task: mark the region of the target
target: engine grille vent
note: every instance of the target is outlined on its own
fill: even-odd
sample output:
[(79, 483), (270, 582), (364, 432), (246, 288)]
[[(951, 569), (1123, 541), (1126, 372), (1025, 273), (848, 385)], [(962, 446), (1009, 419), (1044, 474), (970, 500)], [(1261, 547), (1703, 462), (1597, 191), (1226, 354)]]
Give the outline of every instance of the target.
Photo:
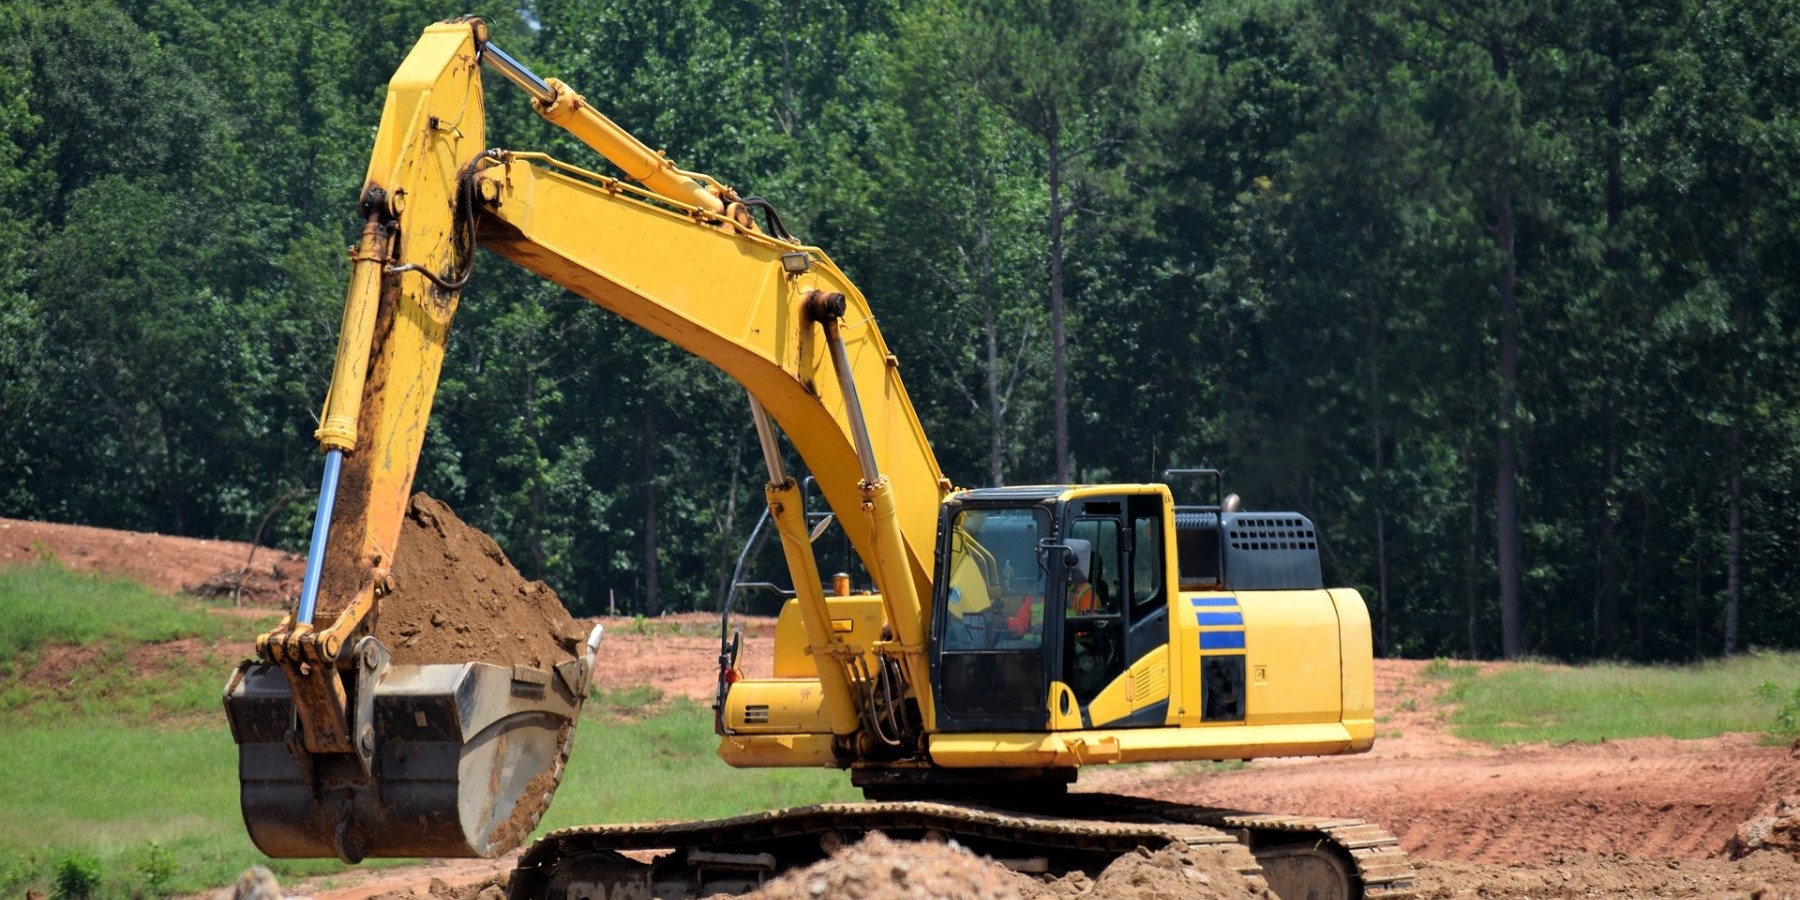
[(1228, 532), (1231, 549), (1245, 551), (1292, 550), (1317, 550), (1316, 536), (1311, 524), (1303, 517), (1272, 516), (1240, 517), (1236, 518)]

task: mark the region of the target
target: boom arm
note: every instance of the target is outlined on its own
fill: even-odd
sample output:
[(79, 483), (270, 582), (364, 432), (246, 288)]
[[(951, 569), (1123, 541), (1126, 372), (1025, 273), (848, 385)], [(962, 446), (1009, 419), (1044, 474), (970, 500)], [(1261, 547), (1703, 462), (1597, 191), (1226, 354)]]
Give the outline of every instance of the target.
[[(367, 224), (354, 263), (334, 372), (318, 436), (329, 455), (327, 483), (338, 495), (327, 529), (316, 527), (307, 597), (318, 593), (317, 627), (301, 615), (258, 641), (260, 652), (289, 671), (307, 749), (333, 753), (350, 741), (341, 724), (345, 693), (328, 672), (384, 591), (439, 375), (448, 329), (479, 243), (710, 362), (740, 383), (788, 435), (881, 588), (895, 639), (881, 651), (901, 663), (916, 691), (928, 690), (923, 644), (937, 510), (948, 489), (868, 304), (822, 251), (758, 232), (734, 193), (711, 179), (681, 171), (606, 120), (560, 82), (539, 80), (489, 46), (480, 20), (458, 20), (429, 27), (392, 80), (362, 198)], [(648, 191), (532, 153), (486, 149), (479, 66), (484, 56), (533, 93), (537, 109), (653, 188)], [(844, 389), (859, 398), (868, 449), (858, 454), (858, 419)], [(839, 372), (827, 335), (842, 334)], [(330, 471), (341, 456), (343, 471), (333, 486)]]

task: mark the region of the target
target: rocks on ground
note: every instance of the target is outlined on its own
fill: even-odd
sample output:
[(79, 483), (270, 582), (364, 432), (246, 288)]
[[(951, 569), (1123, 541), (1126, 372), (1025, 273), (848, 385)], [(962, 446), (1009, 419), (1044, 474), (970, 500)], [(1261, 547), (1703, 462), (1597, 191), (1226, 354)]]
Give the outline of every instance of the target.
[[(507, 879), (503, 876), (495, 876), (464, 884), (451, 884), (437, 877), (430, 880), (427, 893), (423, 896), (429, 900), (506, 900)], [(420, 895), (410, 890), (385, 892), (374, 896), (369, 900), (419, 900)]]
[(1776, 852), (1800, 859), (1800, 795), (1789, 795), (1781, 798), (1768, 813), (1751, 819), (1739, 825), (1731, 847), (1732, 858), (1742, 858), (1757, 852)]

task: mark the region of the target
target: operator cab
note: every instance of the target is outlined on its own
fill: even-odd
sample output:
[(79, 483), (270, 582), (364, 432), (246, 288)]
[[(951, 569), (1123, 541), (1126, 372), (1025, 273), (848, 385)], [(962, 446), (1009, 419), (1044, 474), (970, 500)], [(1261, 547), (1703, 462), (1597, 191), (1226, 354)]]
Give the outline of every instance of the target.
[(977, 489), (947, 499), (940, 516), (930, 661), (938, 727), (943, 732), (1019, 732), (1164, 726), (1171, 723), (1171, 610), (1179, 608), (1184, 645), (1195, 644), (1203, 723), (1243, 723), (1249, 715), (1243, 592), (1313, 591), (1323, 587), (1313, 524), (1299, 513), (1239, 512), (1234, 497), (1220, 497), (1215, 470), (1173, 470), (1167, 476), (1200, 475), (1213, 480), (1214, 503), (1176, 506), (1167, 487), (1157, 484)]
[[(941, 731), (1039, 731), (1057, 727), (1094, 727), (1090, 707), (1134, 662), (1167, 642), (1165, 491), (1155, 484), (1061, 489), (1041, 487), (983, 489), (965, 492), (944, 504), (933, 620), (932, 677)], [(1144, 709), (1144, 724), (1163, 724), (1167, 703), (1159, 710)], [(1136, 724), (1136, 710), (1125, 709), (1127, 721), (1111, 721), (1113, 726)]]

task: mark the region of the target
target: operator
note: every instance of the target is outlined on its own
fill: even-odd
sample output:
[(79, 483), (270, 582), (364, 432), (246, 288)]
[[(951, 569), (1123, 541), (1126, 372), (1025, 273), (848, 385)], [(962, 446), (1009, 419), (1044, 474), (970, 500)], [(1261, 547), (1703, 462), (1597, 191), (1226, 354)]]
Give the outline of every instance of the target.
[[(1016, 610), (1006, 621), (1007, 629), (1017, 636), (1041, 635), (1043, 615), (1043, 602), (1037, 594), (1025, 596)], [(1070, 586), (1068, 594), (1067, 615), (1074, 616), (1092, 615), (1099, 612), (1099, 600), (1092, 583), (1084, 581)]]

